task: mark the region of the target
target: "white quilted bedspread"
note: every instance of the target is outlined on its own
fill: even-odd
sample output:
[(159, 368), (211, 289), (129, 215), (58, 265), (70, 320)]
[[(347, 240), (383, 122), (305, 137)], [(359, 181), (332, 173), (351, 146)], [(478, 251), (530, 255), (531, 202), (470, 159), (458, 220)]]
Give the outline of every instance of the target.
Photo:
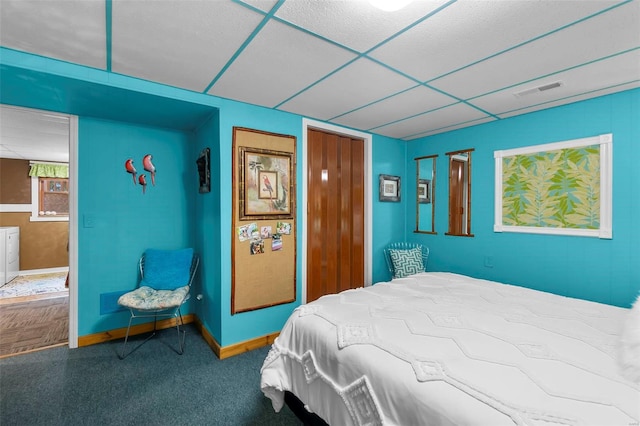
[(619, 333), (628, 310), (610, 306), (448, 273), (423, 273), (410, 277), (325, 297), (295, 309), (263, 364), (261, 388), (278, 412), (282, 406), (285, 389), (292, 391), (313, 411), (333, 425), (541, 425), (638, 425), (640, 417), (640, 391), (638, 385), (628, 381), (619, 374), (615, 356)]

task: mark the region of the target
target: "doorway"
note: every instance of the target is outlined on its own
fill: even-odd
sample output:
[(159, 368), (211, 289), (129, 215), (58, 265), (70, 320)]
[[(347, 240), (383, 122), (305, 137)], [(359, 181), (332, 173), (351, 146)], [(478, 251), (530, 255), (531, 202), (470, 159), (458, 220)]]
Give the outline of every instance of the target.
[(351, 288), (362, 287), (365, 283), (365, 141), (361, 138), (326, 131), (309, 127), (307, 131), (307, 149), (306, 166), (307, 182), (306, 188), (307, 198), (306, 228), (307, 233), (306, 266), (307, 302), (314, 300), (326, 294), (333, 294)]
[[(3, 342), (3, 353), (14, 353), (63, 343), (73, 347), (77, 347), (77, 293), (77, 232), (76, 227), (77, 195), (77, 117), (45, 111), (2, 105), (3, 144), (11, 144), (11, 149), (2, 157), (19, 169), (8, 181), (16, 185), (18, 197), (3, 197), (2, 212), (2, 224), (20, 228), (20, 273), (18, 278), (5, 286), (2, 323), (16, 334), (15, 342)], [(57, 174), (55, 179), (42, 177), (46, 176), (44, 169), (48, 168), (52, 170), (64, 163), (68, 164), (68, 180)], [(9, 338), (9, 334), (3, 332), (4, 341)], [(6, 343), (10, 343), (11, 350), (7, 352)]]

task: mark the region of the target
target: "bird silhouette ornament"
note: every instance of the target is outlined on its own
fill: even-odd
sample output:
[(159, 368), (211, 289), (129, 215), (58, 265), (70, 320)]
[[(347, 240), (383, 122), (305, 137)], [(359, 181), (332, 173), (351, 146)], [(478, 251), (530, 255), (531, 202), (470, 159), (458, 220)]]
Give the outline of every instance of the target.
[(146, 180), (146, 176), (145, 174), (141, 174), (139, 177), (139, 182), (142, 187), (142, 191), (143, 195), (145, 194), (146, 190), (147, 183)]
[[(134, 185), (139, 184), (142, 186), (142, 190), (143, 196), (146, 192), (147, 181), (146, 178), (146, 174), (142, 174), (138, 176), (137, 171), (134, 165), (133, 159), (130, 158), (125, 161), (125, 168), (126, 172), (132, 175)], [(151, 182), (154, 187), (155, 185), (155, 179), (156, 169), (152, 162), (152, 154), (148, 154), (144, 156), (142, 161), (144, 170), (150, 173), (151, 178)]]
[(152, 154), (148, 154), (143, 157), (143, 166), (144, 170), (150, 173), (152, 185), (155, 186), (155, 177), (156, 169), (154, 165), (152, 163)]
[(126, 160), (125, 164), (125, 168), (128, 173), (132, 174), (133, 182), (135, 186), (136, 183), (136, 178), (137, 172), (133, 164), (133, 160), (130, 158)]

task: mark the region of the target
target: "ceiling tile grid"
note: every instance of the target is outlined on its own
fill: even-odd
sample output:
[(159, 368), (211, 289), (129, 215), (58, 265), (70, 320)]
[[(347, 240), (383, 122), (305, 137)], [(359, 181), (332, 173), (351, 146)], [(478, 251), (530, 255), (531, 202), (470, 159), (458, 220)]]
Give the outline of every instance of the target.
[(274, 107), (296, 94), (299, 90), (312, 84), (334, 70), (357, 58), (355, 54), (330, 43), (325, 42), (309, 34), (298, 31), (285, 24), (271, 20), (235, 60), (208, 93), (218, 96), (269, 107)]
[[(382, 12), (363, 0), (46, 0), (0, 0), (0, 45), (8, 48), (112, 72), (148, 81), (289, 112), (353, 128), (408, 140), (640, 86), (640, 0), (530, 1), (415, 0), (399, 12)], [(560, 87), (528, 96), (514, 96), (516, 92), (562, 80)]]
[(487, 115), (476, 109), (464, 103), (458, 103), (453, 105), (437, 109), (424, 114), (403, 120), (375, 129), (376, 133), (391, 137), (403, 139), (412, 139), (425, 132), (425, 129), (441, 129), (461, 123), (471, 122), (482, 119), (486, 119)]
[(276, 16), (326, 39), (330, 40), (361, 53), (366, 52), (410, 26), (443, 5), (446, 1), (414, 1), (404, 8), (392, 13), (385, 12), (370, 6), (367, 0), (335, 1), (312, 1), (288, 0), (277, 11)]
[(324, 120), (328, 120), (358, 107), (386, 97), (414, 86), (415, 82), (377, 63), (366, 58), (360, 58), (337, 71), (283, 104), (278, 108), (291, 112), (307, 111), (301, 115), (307, 115)]
[[(582, 67), (559, 73), (547, 78), (509, 88), (509, 89), (496, 92), (474, 99), (473, 104), (482, 108), (491, 109), (494, 113), (501, 115), (531, 105), (532, 103), (539, 104), (561, 98), (579, 95), (594, 90), (604, 89), (625, 81), (625, 76), (632, 75), (640, 62), (640, 50), (634, 50), (622, 55), (618, 55), (602, 61), (596, 61)], [(538, 91), (522, 96), (515, 95), (521, 92), (528, 92), (532, 89), (550, 84), (560, 82), (562, 86), (552, 90)]]
[[(528, 81), (573, 67), (583, 65), (602, 58), (640, 46), (640, 31), (632, 26), (634, 22), (640, 22), (640, 9), (632, 4), (627, 4), (539, 39), (515, 49), (428, 83), (433, 86), (462, 98), (467, 99), (509, 86)], [(586, 34), (589, 38), (589, 43), (582, 42)]]
[(422, 85), (418, 85), (405, 91), (338, 117), (331, 121), (337, 124), (346, 125), (366, 130), (369, 130), (410, 117), (453, 104), (458, 102), (450, 97), (429, 89)]
[(428, 81), (487, 58), (563, 26), (568, 22), (573, 22), (612, 4), (612, 2), (584, 2), (577, 8), (575, 2), (521, 1), (458, 1), (411, 29), (371, 52), (371, 56), (422, 81)]

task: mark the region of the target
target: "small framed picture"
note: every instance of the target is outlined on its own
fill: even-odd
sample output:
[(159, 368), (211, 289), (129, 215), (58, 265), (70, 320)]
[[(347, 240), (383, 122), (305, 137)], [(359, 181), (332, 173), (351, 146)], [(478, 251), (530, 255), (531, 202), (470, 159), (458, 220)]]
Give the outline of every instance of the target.
[(427, 204), (431, 203), (431, 179), (419, 179), (418, 182), (417, 193), (418, 203), (422, 203)]
[(387, 175), (381, 174), (379, 177), (379, 200), (387, 202), (400, 202), (400, 177), (396, 176)]

